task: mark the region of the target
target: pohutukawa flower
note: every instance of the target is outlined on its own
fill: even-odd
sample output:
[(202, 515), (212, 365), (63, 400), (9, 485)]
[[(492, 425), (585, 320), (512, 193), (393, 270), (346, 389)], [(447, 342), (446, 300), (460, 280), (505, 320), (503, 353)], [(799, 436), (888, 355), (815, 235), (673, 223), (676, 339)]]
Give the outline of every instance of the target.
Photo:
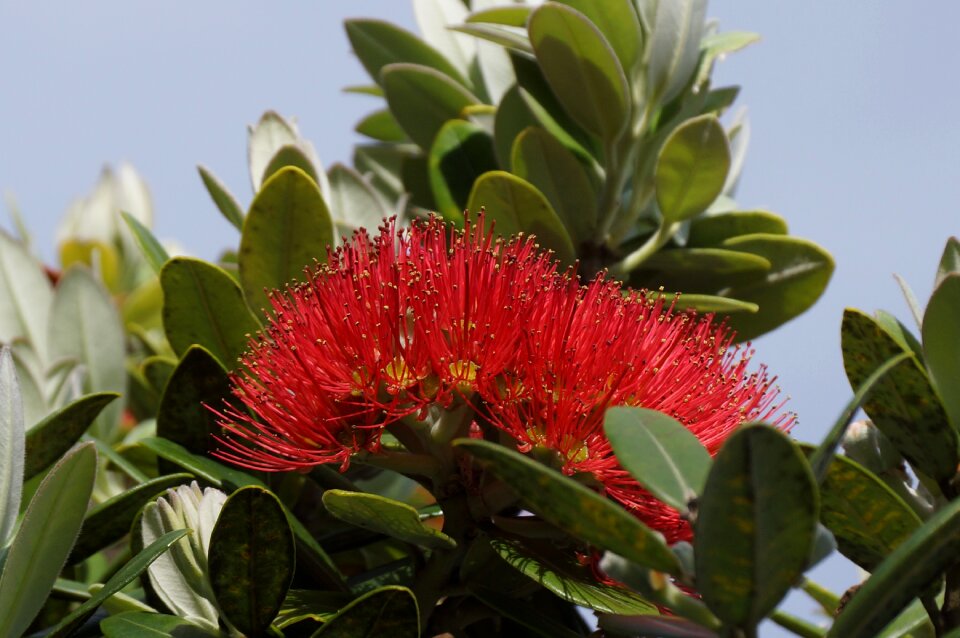
[(383, 427), (403, 417), (424, 417), (429, 409), (466, 403), (473, 407), (481, 426), (498, 429), (515, 438), (519, 451), (548, 450), (566, 474), (591, 473), (610, 495), (672, 541), (689, 537), (689, 529), (676, 513), (651, 497), (618, 465), (602, 429), (604, 410), (622, 404), (660, 410), (682, 422), (714, 453), (734, 429), (747, 420), (769, 420), (788, 428), (793, 416), (779, 414), (778, 392), (763, 367), (752, 373), (747, 370), (752, 350), (731, 346), (733, 334), (720, 323), (666, 306), (663, 297), (625, 289), (600, 277), (582, 287), (572, 270), (559, 271), (550, 253), (539, 250), (531, 236), (501, 240), (485, 229), (482, 217), (462, 231), (452, 231), (436, 218), (399, 231), (391, 220), (374, 239), (361, 232), (310, 273), (306, 282), (271, 296), (275, 315), (264, 337), (245, 355), (240, 373), (234, 376), (235, 392), (250, 412), (227, 408), (221, 416), (226, 435), (220, 457), (261, 470), (289, 470), (330, 462), (345, 464), (359, 450), (377, 452)]

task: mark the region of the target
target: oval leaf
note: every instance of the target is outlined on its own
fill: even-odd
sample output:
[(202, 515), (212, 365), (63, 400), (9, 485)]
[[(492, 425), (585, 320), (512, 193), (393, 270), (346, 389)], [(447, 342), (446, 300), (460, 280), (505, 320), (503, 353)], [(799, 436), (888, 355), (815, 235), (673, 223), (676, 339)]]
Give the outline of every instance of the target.
[(695, 529), (695, 552), (697, 587), (711, 611), (731, 626), (752, 627), (775, 607), (803, 573), (814, 539), (818, 517), (816, 483), (802, 453), (784, 434), (768, 426), (750, 425), (741, 428), (728, 439), (715, 458), (704, 489)]
[(218, 607), (231, 624), (247, 635), (258, 635), (269, 626), (279, 611), (292, 579), (295, 566), (294, 539), (281, 504), (271, 492), (258, 487), (245, 487), (232, 494), (224, 504), (211, 536), (208, 554), (209, 576)]
[(440, 531), (423, 524), (416, 509), (404, 503), (373, 494), (334, 489), (325, 491), (322, 498), (324, 505), (331, 514), (337, 518), (358, 527), (383, 534), (409, 543), (433, 549), (451, 549), (456, 547), (456, 541)]
[(530, 38), (538, 62), (546, 78), (557, 97), (569, 114), (584, 128), (611, 143), (627, 125), (630, 108), (627, 99), (628, 91), (624, 73), (611, 46), (597, 28), (581, 13), (563, 5), (548, 3), (535, 10), (530, 17), (528, 27)]
[(388, 213), (372, 188), (357, 171), (338, 163), (331, 167), (328, 174), (331, 190), (330, 211), (338, 226), (338, 232), (346, 236), (355, 229), (364, 228), (372, 232), (381, 224)]
[(26, 462), (24, 468), (24, 479), (28, 480), (40, 473), (62, 456), (77, 442), (107, 405), (119, 397), (117, 393), (99, 393), (82, 397), (47, 417), (31, 429), (26, 436)]
[(379, 84), (383, 84), (383, 78), (381, 73), (385, 66), (396, 63), (410, 63), (431, 68), (464, 86), (468, 85), (457, 70), (442, 54), (413, 34), (386, 21), (366, 19), (345, 20), (345, 30), (352, 47), (358, 58), (372, 79)]
[(932, 294), (924, 313), (922, 327), (922, 339), (927, 367), (934, 385), (938, 391), (944, 408), (955, 430), (960, 430), (960, 346), (960, 274), (951, 273), (944, 275)]
[(570, 237), (556, 213), (541, 192), (524, 180), (504, 171), (490, 171), (476, 180), (468, 200), (468, 209), (476, 213), (485, 208), (487, 225), (495, 224), (495, 233), (508, 238), (521, 232), (535, 235), (542, 248), (553, 250), (560, 261), (565, 264), (572, 264), (577, 257)]
[(647, 259), (631, 278), (644, 283), (649, 290), (664, 287), (668, 290), (696, 293), (700, 292), (713, 293), (738, 284), (754, 281), (763, 277), (771, 268), (770, 261), (759, 255), (720, 248), (679, 248), (658, 251)]
[(10, 344), (14, 339), (26, 337), (41, 360), (47, 360), (48, 324), (53, 293), (50, 282), (39, 263), (33, 258), (22, 244), (0, 230), (0, 299), (5, 300), (0, 306), (0, 342)]
[(620, 66), (629, 80), (637, 59), (642, 52), (642, 34), (637, 12), (630, 0), (558, 0), (563, 4), (569, 6), (583, 14), (604, 36), (617, 56)]
[(615, 407), (605, 412), (604, 429), (619, 463), (645, 488), (660, 500), (681, 512), (685, 512), (702, 492), (712, 461), (709, 453), (696, 436), (676, 420), (658, 411), (641, 408)]
[(313, 638), (378, 638), (382, 636), (401, 638), (418, 638), (420, 631), (419, 613), (415, 597), (409, 589), (397, 586), (386, 586), (370, 592), (359, 597), (342, 609), (313, 634)]
[(381, 142), (401, 142), (406, 139), (406, 135), (388, 109), (382, 109), (373, 112), (362, 119), (354, 128), (355, 132)]
[(264, 182), (281, 169), (287, 167), (295, 167), (300, 169), (319, 185), (320, 177), (318, 170), (308, 153), (301, 145), (302, 141), (297, 143), (282, 145), (271, 158), (264, 170), (262, 178)]
[(681, 570), (679, 562), (667, 546), (662, 536), (647, 527), (624, 509), (577, 482), (529, 458), (503, 446), (484, 441), (459, 439), (455, 445), (465, 449), (514, 490), (535, 513), (574, 536), (598, 547), (613, 551), (635, 562), (663, 572), (679, 574)]
[(787, 223), (782, 217), (770, 212), (758, 210), (759, 211), (739, 211), (714, 215), (705, 215), (692, 220), (690, 226), (686, 246), (690, 248), (703, 247), (717, 247), (727, 240), (737, 236), (760, 233), (767, 234), (786, 235), (788, 231)]
[(317, 185), (306, 173), (295, 167), (285, 167), (266, 181), (254, 200), (244, 223), (238, 255), (240, 282), (248, 304), (252, 309), (269, 308), (269, 301), (265, 291), (282, 288), (296, 279), (302, 279), (304, 268), (317, 260), (325, 262), (328, 248), (333, 242), (333, 228), (329, 212)]
[(721, 193), (730, 167), (730, 151), (726, 133), (715, 116), (709, 114), (690, 119), (679, 125), (667, 138), (658, 155), (654, 176), (657, 202), (664, 219), (670, 223), (687, 220), (705, 211)]
[(167, 440), (180, 444), (193, 453), (204, 455), (214, 446), (212, 435), (219, 432), (215, 415), (207, 406), (221, 409), (224, 402), (232, 397), (230, 380), (225, 369), (210, 352), (200, 346), (191, 346), (173, 372), (163, 392), (157, 416), (157, 435)]
[(436, 135), (428, 157), (428, 174), (431, 190), (437, 206), (437, 211), (446, 219), (462, 225), (464, 211), (467, 207), (470, 194), (476, 180), (483, 174), (497, 168), (492, 139), (484, 129), (473, 123), (461, 120), (452, 120), (445, 123)]

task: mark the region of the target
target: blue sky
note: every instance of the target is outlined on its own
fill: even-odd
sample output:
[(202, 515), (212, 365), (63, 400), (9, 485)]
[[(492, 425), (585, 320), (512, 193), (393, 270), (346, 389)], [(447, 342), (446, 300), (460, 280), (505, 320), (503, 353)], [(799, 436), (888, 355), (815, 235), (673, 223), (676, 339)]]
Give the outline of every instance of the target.
[[(15, 193), (42, 255), (53, 255), (53, 228), (71, 200), (90, 191), (103, 164), (130, 160), (146, 178), (154, 195), (158, 235), (177, 239), (189, 252), (209, 258), (236, 241), (234, 230), (218, 215), (195, 173), (198, 162), (210, 167), (246, 204), (251, 196), (246, 161), (246, 128), (268, 107), (295, 117), (325, 163), (348, 162), (355, 136), (351, 127), (375, 102), (340, 92), (343, 86), (365, 81), (340, 25), (346, 16), (376, 16), (412, 28), (412, 12), (406, 0), (369, 0), (269, 3), (227, 1), (140, 3), (109, 1), (56, 4), (0, 0), (0, 190)], [(954, 75), (960, 56), (954, 43), (960, 4), (941, 2), (923, 7), (906, 1), (864, 2), (728, 0), (712, 2), (708, 14), (721, 20), (721, 29), (759, 31), (764, 40), (720, 64), (715, 80), (744, 86), (738, 103), (749, 107), (752, 129), (751, 145), (737, 200), (746, 208), (764, 207), (786, 216), (794, 234), (816, 240), (834, 253), (838, 268), (828, 292), (812, 311), (756, 342), (757, 354), (777, 375), (801, 421), (794, 434), (801, 440), (818, 440), (851, 395), (839, 355), (839, 325), (844, 306), (889, 309), (906, 322), (909, 317), (891, 273), (902, 274), (925, 302), (945, 238), (960, 231), (960, 129), (956, 116), (960, 95)], [(840, 588), (854, 579), (853, 570), (836, 562), (820, 576)]]

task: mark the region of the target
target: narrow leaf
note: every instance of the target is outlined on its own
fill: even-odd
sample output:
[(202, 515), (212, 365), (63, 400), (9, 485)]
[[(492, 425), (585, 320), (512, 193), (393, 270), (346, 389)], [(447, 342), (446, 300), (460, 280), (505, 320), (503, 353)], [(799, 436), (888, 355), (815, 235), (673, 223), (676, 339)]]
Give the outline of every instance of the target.
[(655, 171), (656, 196), (658, 205), (665, 220), (672, 223), (687, 220), (705, 211), (721, 193), (730, 167), (730, 151), (726, 133), (715, 116), (709, 114), (690, 119), (678, 126), (667, 138), (658, 156)]
[(40, 473), (64, 455), (83, 435), (106, 406), (119, 397), (117, 393), (97, 393), (82, 397), (47, 417), (31, 429), (26, 435), (26, 463), (24, 467), (24, 479), (28, 480)]
[(20, 509), (22, 489), (25, 476), (25, 428), (22, 402), (12, 355), (9, 347), (4, 346), (0, 352), (0, 552), (4, 549), (14, 530)]
[(100, 628), (106, 638), (164, 638), (168, 637), (185, 638), (222, 638), (222, 634), (199, 626), (187, 620), (165, 614), (141, 612), (128, 612), (108, 617), (101, 621)]
[(159, 274), (164, 264), (169, 258), (166, 250), (160, 243), (149, 229), (135, 217), (124, 211), (120, 213), (128, 226), (142, 252), (147, 262), (155, 273)]
[(239, 230), (242, 229), (244, 215), (243, 210), (237, 200), (221, 182), (205, 167), (201, 165), (197, 168), (204, 185), (218, 209), (227, 221)]

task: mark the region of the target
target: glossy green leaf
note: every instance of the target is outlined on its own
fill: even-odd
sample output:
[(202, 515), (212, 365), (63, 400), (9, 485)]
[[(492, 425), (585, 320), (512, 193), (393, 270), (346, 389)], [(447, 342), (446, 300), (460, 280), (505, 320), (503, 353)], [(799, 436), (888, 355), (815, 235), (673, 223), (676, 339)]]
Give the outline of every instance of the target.
[(922, 594), (941, 577), (944, 570), (954, 564), (960, 548), (960, 500), (954, 500), (943, 507), (902, 543), (882, 562), (844, 607), (827, 634), (833, 638), (866, 638), (875, 636), (916, 597)]
[(201, 260), (187, 257), (177, 257), (170, 260), (161, 272), (160, 279), (164, 294), (163, 323), (168, 340), (175, 353), (182, 355), (194, 344), (201, 345), (212, 353), (223, 365), (234, 367), (238, 359), (248, 347), (251, 335), (257, 332), (260, 326), (247, 307), (239, 286), (223, 269)]
[(86, 601), (63, 618), (45, 635), (49, 638), (64, 638), (70, 635), (95, 613), (98, 608), (110, 597), (118, 593), (128, 584), (142, 573), (162, 554), (172, 545), (186, 534), (188, 530), (176, 530), (162, 536), (141, 551), (124, 565), (106, 582), (104, 586)]
[(470, 194), (467, 206), (470, 211), (479, 212), (482, 207), (486, 210), (486, 224), (495, 223), (495, 232), (506, 238), (522, 232), (535, 235), (540, 246), (553, 251), (562, 264), (572, 264), (576, 255), (571, 239), (558, 216), (542, 193), (529, 183), (522, 179), (504, 171), (489, 171), (477, 179)]
[(33, 258), (22, 244), (13, 239), (4, 232), (0, 231), (0, 299), (5, 300), (0, 306), (0, 342), (9, 344), (16, 339), (26, 337), (41, 360), (47, 360), (48, 324), (53, 294), (51, 285), (39, 262)]
[(145, 612), (126, 612), (103, 619), (100, 623), (100, 628), (106, 638), (222, 638), (222, 633), (214, 632), (183, 619), (171, 615)]
[(456, 547), (456, 542), (444, 533), (422, 523), (416, 509), (404, 503), (374, 494), (333, 489), (325, 491), (322, 498), (327, 511), (337, 518), (358, 527), (385, 535), (409, 543), (433, 549), (450, 549)]
[[(85, 267), (74, 266), (68, 269), (58, 284), (52, 306), (49, 341), (51, 358), (72, 358), (86, 370), (81, 390), (87, 394), (98, 392), (111, 392), (124, 395), (126, 391), (125, 344), (124, 330), (116, 307), (107, 291)], [(108, 442), (115, 436), (121, 413), (122, 405), (118, 402), (104, 408), (91, 427), (91, 433)]]
[(763, 277), (772, 267), (768, 259), (754, 254), (720, 248), (678, 248), (661, 250), (649, 257), (633, 274), (631, 281), (644, 282), (649, 289), (664, 288), (671, 291), (698, 293), (714, 293), (739, 283), (751, 282)]
[(384, 77), (382, 72), (385, 66), (396, 63), (409, 63), (431, 68), (455, 81), (462, 86), (468, 86), (461, 74), (442, 54), (415, 35), (388, 22), (368, 19), (345, 20), (345, 29), (353, 49), (361, 63), (374, 81), (384, 87)]
[(631, 71), (643, 51), (642, 34), (637, 12), (630, 0), (558, 0), (563, 4), (569, 6), (583, 14), (603, 35), (616, 55), (622, 69), (629, 80), (631, 76)]
[(225, 369), (210, 352), (200, 346), (191, 346), (177, 366), (169, 380), (162, 395), (157, 416), (157, 435), (182, 446), (196, 454), (205, 454), (215, 446), (212, 436), (220, 431), (217, 425), (217, 417), (210, 409), (222, 410), (225, 401), (232, 397), (230, 380)]
[(381, 142), (400, 142), (406, 140), (406, 135), (388, 109), (382, 109), (373, 112), (361, 119), (354, 128), (355, 132)]
[(604, 420), (604, 430), (619, 463), (645, 488), (660, 500), (681, 512), (687, 511), (692, 503), (702, 492), (711, 464), (711, 456), (696, 436), (672, 417), (655, 410), (627, 407), (614, 407), (607, 410)]
[(26, 438), (26, 462), (24, 466), (24, 479), (28, 480), (40, 473), (61, 457), (77, 442), (107, 405), (119, 397), (117, 393), (99, 393), (85, 396), (78, 399), (47, 417), (28, 431)]
[(331, 188), (330, 211), (338, 226), (338, 232), (346, 236), (355, 228), (365, 228), (373, 233), (389, 214), (372, 188), (356, 170), (337, 163), (330, 168), (328, 175)]
[(459, 439), (455, 445), (467, 451), (513, 489), (535, 513), (578, 538), (595, 546), (613, 551), (638, 563), (663, 572), (679, 574), (680, 568), (678, 560), (670, 551), (661, 535), (647, 527), (627, 511), (577, 482), (529, 458), (503, 446), (484, 441)]
[(960, 278), (960, 273), (947, 273), (933, 291), (924, 313), (922, 327), (922, 339), (927, 367), (932, 381), (938, 392), (950, 421), (956, 430), (960, 430), (960, 340)]
[(700, 55), (700, 44), (703, 31), (707, 0), (674, 0), (670, 2), (661, 2), (641, 5), (641, 10), (646, 12), (645, 18), (650, 39), (647, 54), (647, 98), (664, 104), (676, 97), (689, 82), (695, 72)]
[(397, 586), (388, 586), (376, 589), (359, 597), (342, 609), (313, 634), (313, 638), (377, 638), (388, 635), (392, 638), (418, 638), (420, 634), (419, 612), (416, 599), (409, 589)]
[(144, 257), (155, 273), (159, 274), (163, 264), (170, 258), (166, 250), (147, 227), (136, 218), (128, 213), (124, 211), (120, 213), (134, 237)]
[[(836, 456), (828, 468), (820, 489), (821, 504), (820, 515), (821, 522), (833, 533), (841, 553), (867, 571), (872, 571), (907, 538), (922, 525), (922, 520), (890, 487), (874, 474), (856, 462), (844, 456)], [(809, 456), (814, 450), (813, 446), (803, 445), (804, 450)]]
[(481, 126), (462, 120), (452, 120), (445, 123), (436, 135), (428, 157), (428, 175), (431, 189), (438, 211), (445, 219), (463, 224), (463, 211), (467, 208), (469, 195), (477, 178), (486, 172), (497, 169), (497, 161), (494, 155), (493, 142), (489, 134)]
[(462, 118), (464, 109), (468, 106), (480, 103), (479, 99), (447, 76), (431, 68), (414, 64), (390, 64), (383, 69), (382, 78), (386, 99), (391, 111), (402, 129), (420, 148), (428, 151), (440, 129), (448, 120)]
[(490, 544), (503, 560), (525, 575), (566, 601), (603, 613), (630, 615), (658, 614), (656, 606), (625, 587), (599, 583), (591, 571), (580, 564), (572, 555), (550, 550), (547, 546), (540, 547), (540, 551), (508, 541), (492, 540)]
[(201, 179), (212, 200), (225, 219), (239, 230), (242, 229), (244, 213), (242, 208), (236, 199), (211, 171), (204, 166), (200, 165), (198, 169)]
[(630, 112), (627, 83), (622, 69), (613, 50), (598, 29), (580, 12), (560, 4), (550, 3), (539, 7), (531, 14), (528, 25), (530, 38), (537, 60), (557, 98), (576, 121), (587, 130), (597, 135), (610, 144), (626, 126)]
[(80, 533), (69, 557), (68, 564), (75, 564), (117, 541), (128, 533), (135, 518), (143, 506), (168, 489), (189, 483), (192, 478), (191, 474), (179, 473), (162, 476), (137, 485), (93, 507), (86, 515)]
[(753, 627), (776, 606), (803, 573), (814, 539), (818, 517), (818, 500), (816, 483), (802, 453), (784, 434), (769, 426), (747, 425), (737, 430), (725, 443), (715, 458), (704, 489), (695, 530), (695, 557), (698, 590), (711, 611), (728, 624), (740, 627)]
[[(947, 414), (931, 384), (925, 369), (911, 354), (910, 358), (897, 365), (879, 382), (862, 407), (874, 424), (915, 467), (936, 480), (948, 480), (955, 474), (958, 463), (958, 432), (950, 426)], [(872, 318), (858, 310), (848, 309), (844, 312), (841, 334), (844, 368), (852, 387), (859, 387), (870, 373), (890, 358), (907, 351)]]
[(701, 247), (714, 247), (722, 245), (724, 241), (738, 236), (758, 233), (780, 235), (786, 235), (788, 230), (786, 221), (782, 217), (770, 212), (759, 210), (755, 211), (741, 211), (712, 215), (706, 215), (695, 218), (691, 222), (686, 246), (690, 248)]
[(0, 551), (4, 549), (15, 528), (20, 509), (23, 483), (26, 478), (25, 473), (26, 454), (24, 414), (20, 391), (12, 355), (9, 347), (4, 346), (0, 352)]
[(534, 7), (521, 5), (517, 6), (507, 6), (506, 5), (481, 9), (473, 12), (466, 18), (466, 22), (471, 23), (484, 23), (497, 24), (506, 26), (525, 27), (533, 8)]
[(733, 286), (728, 290), (723, 291), (722, 295), (759, 305), (759, 312), (751, 315), (741, 314), (732, 317), (729, 323), (737, 332), (737, 341), (745, 341), (766, 333), (807, 310), (823, 294), (834, 270), (833, 258), (823, 248), (812, 242), (799, 238), (765, 234), (752, 234), (733, 238), (725, 241), (722, 248), (755, 254), (770, 261), (772, 265), (765, 277), (756, 281)]
[(532, 184), (544, 194), (573, 237), (581, 238), (591, 236), (595, 228), (597, 215), (597, 193), (580, 161), (558, 140), (544, 129), (529, 126), (515, 139), (511, 157), (511, 169), (514, 174)]
[(316, 261), (325, 262), (328, 248), (333, 244), (333, 224), (326, 204), (316, 183), (304, 172), (294, 167), (283, 168), (265, 182), (255, 198), (244, 223), (238, 255), (240, 283), (248, 304), (253, 309), (270, 308), (269, 301), (265, 291), (282, 288), (293, 281), (302, 279), (304, 269)]
[(320, 174), (313, 160), (303, 146), (300, 140), (296, 143), (286, 144), (278, 148), (267, 164), (263, 171), (262, 181), (265, 182), (271, 177), (282, 169), (288, 167), (295, 167), (301, 170), (306, 174), (316, 183), (320, 185)]
[(63, 457), (42, 481), (27, 509), (19, 530), (9, 550), (0, 579), (0, 636), (22, 636), (45, 602), (77, 536), (92, 490), (96, 472), (96, 454), (93, 444), (87, 443), (76, 448)]
[(219, 609), (231, 625), (248, 635), (258, 635), (269, 626), (279, 611), (292, 579), (296, 562), (294, 539), (283, 508), (276, 496), (262, 488), (250, 486), (234, 492), (223, 505), (210, 539), (208, 554), (209, 578)]
[(654, 176), (657, 203), (665, 221), (672, 223), (687, 220), (705, 211), (721, 193), (730, 167), (730, 150), (726, 133), (715, 116), (708, 114), (689, 119), (672, 131), (662, 146), (657, 159)]

